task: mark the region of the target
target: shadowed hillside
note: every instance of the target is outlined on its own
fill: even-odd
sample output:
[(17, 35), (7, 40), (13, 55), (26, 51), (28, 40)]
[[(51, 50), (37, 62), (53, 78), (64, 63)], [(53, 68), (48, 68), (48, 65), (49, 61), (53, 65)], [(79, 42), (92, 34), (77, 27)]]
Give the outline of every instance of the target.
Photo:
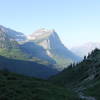
[(42, 78), (46, 78), (52, 75), (57, 73), (57, 70), (53, 68), (53, 65), (45, 65), (37, 63), (32, 61), (28, 61), (18, 60), (10, 59), (0, 56), (0, 69), (7, 70), (13, 72), (14, 72), (28, 76), (32, 76)]
[(77, 64), (70, 65), (67, 69), (64, 70), (59, 74), (51, 78), (51, 82), (52, 81), (57, 84), (62, 85), (66, 87), (69, 87), (74, 90), (78, 92), (79, 93), (81, 92), (88, 96), (92, 96), (96, 98), (96, 100), (100, 100), (100, 94), (99, 96), (100, 86), (100, 51), (99, 49), (95, 49), (91, 54), (89, 54), (87, 58), (85, 57), (84, 56), (84, 60), (81, 62)]
[(62, 87), (56, 86), (44, 80), (37, 79), (35, 78), (31, 78), (19, 75), (16, 74), (3, 71), (0, 71), (0, 100), (79, 100), (77, 96), (75, 96), (75, 94)]

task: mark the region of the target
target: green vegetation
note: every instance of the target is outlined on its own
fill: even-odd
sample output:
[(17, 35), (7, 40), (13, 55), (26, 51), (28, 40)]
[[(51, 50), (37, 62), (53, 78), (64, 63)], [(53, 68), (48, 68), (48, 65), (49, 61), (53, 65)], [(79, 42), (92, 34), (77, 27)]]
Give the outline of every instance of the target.
[(69, 59), (62, 57), (55, 55), (57, 56), (53, 56), (53, 59), (56, 61), (57, 65), (56, 64), (57, 68), (57, 69), (61, 70), (65, 68), (70, 65), (73, 61), (70, 59)]
[(0, 55), (8, 58), (17, 59), (24, 60), (28, 60), (28, 56), (26, 54), (22, 53), (20, 49), (14, 48), (16, 49), (12, 49), (8, 50), (10, 49), (0, 48)]
[[(10, 58), (10, 59), (17, 59), (17, 60), (26, 60), (26, 61), (33, 61), (39, 63), (39, 64), (49, 65), (50, 63), (47, 61), (42, 59), (40, 59), (37, 57), (34, 56), (34, 54), (33, 54), (33, 56), (31, 55), (31, 56), (28, 54), (22, 51), (22, 49), (19, 47), (18, 48), (10, 48), (10, 49), (7, 49), (7, 48), (0, 48), (0, 56), (3, 56), (7, 58)], [(34, 53), (34, 52), (33, 53)]]
[(92, 96), (96, 98), (96, 100), (100, 100), (100, 80), (96, 82), (94, 86), (93, 84), (93, 86), (88, 88), (85, 90), (85, 94), (88, 95)]
[(96, 49), (92, 52), (92, 53), (87, 56), (89, 57), (84, 57), (84, 60), (81, 62), (77, 64), (73, 64), (71, 65), (60, 73), (60, 74), (54, 76), (50, 78), (50, 82), (51, 81), (56, 84), (59, 85), (60, 85), (64, 86), (68, 88), (69, 87), (73, 90), (80, 92), (80, 91), (86, 95), (88, 96), (92, 96), (96, 98), (96, 100), (100, 100), (100, 93), (99, 95), (100, 89), (100, 50)]
[(32, 78), (27, 77), (19, 75), (12, 73), (10, 73), (6, 71), (0, 71), (0, 100), (79, 100), (75, 94), (65, 89), (65, 88), (54, 85), (44, 80), (43, 80)]
[(93, 75), (94, 76), (93, 79), (98, 76), (99, 78), (100, 64), (100, 50), (97, 50), (93, 51), (91, 55), (90, 55), (85, 59), (81, 62), (76, 64), (71, 64), (68, 68), (64, 69), (61, 73), (51, 78), (53, 80), (57, 82), (58, 84), (59, 82), (64, 85), (65, 83), (66, 85), (68, 81), (68, 83), (73, 83), (73, 82), (77, 84), (78, 83), (79, 83), (84, 80), (86, 79), (90, 81), (91, 80), (87, 79), (91, 77), (91, 79)]
[[(33, 42), (31, 41), (27, 41), (18, 43), (18, 42), (14, 39), (18, 37), (13, 38), (13, 33), (12, 32), (8, 33), (11, 35), (12, 33), (12, 36), (9, 36), (4, 30), (0, 29), (0, 69), (4, 70), (0, 72), (0, 100), (80, 100), (77, 96), (82, 97), (80, 96), (87, 97), (88, 99), (89, 96), (93, 98), (96, 98), (96, 100), (100, 100), (99, 92), (100, 90), (100, 50), (96, 49), (90, 54), (89, 53), (88, 57), (84, 57), (84, 60), (80, 63), (68, 65), (74, 61), (80, 61), (81, 58), (78, 57), (71, 52), (67, 49), (62, 44), (59, 38), (55, 32), (53, 36), (49, 34), (47, 34), (43, 35)], [(30, 78), (32, 77), (36, 77), (44, 79), (46, 79), (54, 74), (55, 76), (52, 77), (47, 80), (43, 80), (34, 78)], [(55, 75), (58, 71), (62, 69), (69, 65), (69, 67), (65, 69), (59, 74)], [(27, 75), (25, 76), (18, 75), (14, 73), (10, 73), (10, 72), (14, 72), (25, 75)], [(47, 55), (47, 51), (49, 51), (50, 57)], [(55, 63), (55, 66), (51, 65)], [(46, 48), (42, 47), (46, 46)], [(31, 76), (29, 77), (25, 77), (27, 76)]]

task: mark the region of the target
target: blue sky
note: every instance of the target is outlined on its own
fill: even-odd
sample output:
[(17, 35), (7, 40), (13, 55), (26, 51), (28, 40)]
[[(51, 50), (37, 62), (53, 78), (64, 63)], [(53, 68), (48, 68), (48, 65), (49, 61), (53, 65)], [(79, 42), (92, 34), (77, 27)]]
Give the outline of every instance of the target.
[(100, 42), (100, 0), (0, 0), (0, 24), (5, 26), (22, 32), (26, 34), (30, 34), (36, 30), (40, 28), (55, 29), (63, 42), (68, 48), (75, 46), (80, 45), (87, 42)]

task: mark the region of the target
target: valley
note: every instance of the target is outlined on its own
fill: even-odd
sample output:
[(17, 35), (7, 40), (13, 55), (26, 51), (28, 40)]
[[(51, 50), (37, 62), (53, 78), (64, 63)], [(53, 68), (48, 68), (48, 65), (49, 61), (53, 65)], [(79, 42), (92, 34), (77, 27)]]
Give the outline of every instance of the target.
[[(77, 56), (78, 54), (74, 52), (74, 53), (70, 50), (64, 46), (55, 30), (41, 29), (38, 30), (28, 36), (26, 36), (22, 33), (13, 30), (5, 27), (4, 26), (0, 26), (0, 77), (0, 94), (1, 92), (0, 99), (3, 100), (19, 100), (23, 99), (26, 100), (30, 100), (34, 99), (37, 100), (99, 100), (100, 98), (99, 94), (100, 88), (100, 52), (99, 47), (95, 46), (94, 45), (93, 51), (91, 48), (91, 53), (87, 53), (89, 54), (85, 56)], [(25, 95), (25, 91), (27, 91), (27, 95)]]
[(0, 100), (100, 100), (100, 0), (0, 0), (0, 59)]

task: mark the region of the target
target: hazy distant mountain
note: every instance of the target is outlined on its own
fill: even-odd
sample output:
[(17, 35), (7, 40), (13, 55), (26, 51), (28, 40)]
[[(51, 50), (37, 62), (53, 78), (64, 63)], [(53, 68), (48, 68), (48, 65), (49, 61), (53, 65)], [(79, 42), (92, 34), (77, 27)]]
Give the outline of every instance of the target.
[(95, 43), (89, 42), (91, 43), (87, 43), (77, 47), (74, 47), (71, 49), (72, 51), (73, 52), (77, 55), (81, 57), (84, 57), (86, 55), (87, 57), (88, 53), (92, 53), (90, 52), (96, 48), (99, 48), (100, 50), (100, 43)]
[(29, 36), (28, 37), (29, 40), (33, 41), (44, 48), (46, 51), (48, 55), (49, 56), (53, 58), (57, 63), (58, 64), (60, 65), (60, 68), (66, 67), (71, 63), (74, 61), (79, 61), (81, 58), (77, 56), (65, 47), (62, 43), (59, 37), (55, 31), (56, 30), (50, 30), (42, 28), (43, 29), (40, 29), (36, 31)]

